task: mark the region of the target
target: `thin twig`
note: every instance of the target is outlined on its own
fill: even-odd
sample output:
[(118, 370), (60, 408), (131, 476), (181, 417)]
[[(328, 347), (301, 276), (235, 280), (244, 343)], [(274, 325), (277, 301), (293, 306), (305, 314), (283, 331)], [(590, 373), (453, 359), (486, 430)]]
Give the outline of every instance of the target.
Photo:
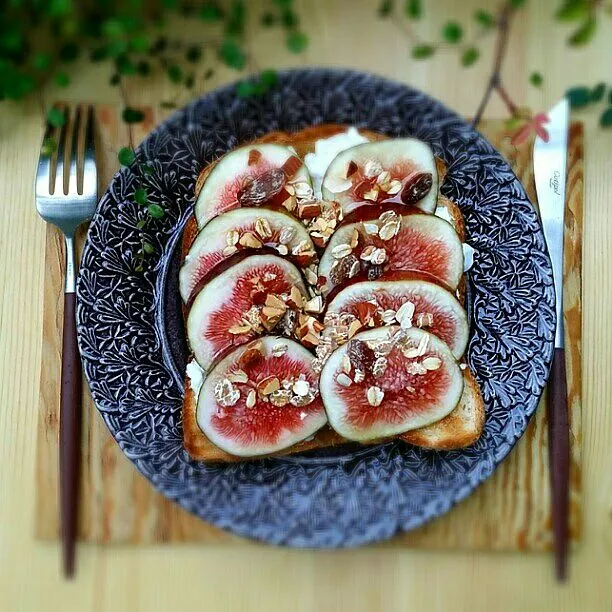
[(478, 126), (486, 107), (494, 90), (498, 93), (510, 112), (513, 116), (517, 114), (518, 109), (515, 103), (511, 100), (507, 91), (501, 81), (501, 72), (502, 64), (506, 54), (510, 28), (510, 22), (515, 10), (511, 3), (509, 2), (502, 7), (498, 23), (497, 21), (498, 34), (492, 71), (487, 86), (472, 122), (473, 126)]

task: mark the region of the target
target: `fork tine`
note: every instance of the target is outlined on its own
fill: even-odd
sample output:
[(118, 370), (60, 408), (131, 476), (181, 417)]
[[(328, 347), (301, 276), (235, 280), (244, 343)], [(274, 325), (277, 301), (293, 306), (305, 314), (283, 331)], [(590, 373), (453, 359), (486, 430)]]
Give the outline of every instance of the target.
[(81, 105), (77, 105), (75, 116), (72, 126), (71, 151), (71, 156), (68, 193), (72, 195), (78, 195), (78, 184), (83, 184), (82, 171), (83, 171), (82, 164), (79, 164), (79, 145), (81, 140), (80, 136), (81, 132), (80, 128), (82, 113)]
[(54, 195), (59, 195), (64, 193), (64, 168), (65, 146), (65, 142), (67, 138), (67, 134), (69, 119), (69, 112), (67, 108), (61, 107), (62, 110), (66, 119), (60, 129), (57, 138), (57, 162), (54, 176), (50, 171), (50, 181), (49, 185), (54, 187), (49, 192)]
[(97, 195), (97, 174), (95, 154), (95, 133), (94, 129), (95, 111), (93, 105), (88, 105), (86, 112), (85, 123), (85, 140), (83, 170), (84, 168), (82, 189), (84, 195), (94, 196)]

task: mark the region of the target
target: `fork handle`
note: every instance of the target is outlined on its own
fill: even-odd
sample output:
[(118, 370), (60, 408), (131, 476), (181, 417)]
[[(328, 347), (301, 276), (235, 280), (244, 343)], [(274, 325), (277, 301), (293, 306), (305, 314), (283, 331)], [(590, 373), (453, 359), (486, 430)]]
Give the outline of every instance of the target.
[(70, 578), (74, 576), (75, 564), (75, 551), (78, 517), (78, 500), (80, 468), (82, 383), (81, 366), (77, 342), (75, 312), (76, 295), (74, 291), (74, 248), (72, 239), (66, 238), (66, 290), (64, 298), (63, 333), (59, 441), (60, 454), (59, 458), (60, 476), (60, 518), (64, 577)]

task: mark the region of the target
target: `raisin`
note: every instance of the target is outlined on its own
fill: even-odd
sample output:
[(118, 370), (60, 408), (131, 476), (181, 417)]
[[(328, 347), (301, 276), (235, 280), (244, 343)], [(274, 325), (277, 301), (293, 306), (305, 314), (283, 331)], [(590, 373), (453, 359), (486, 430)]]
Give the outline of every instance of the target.
[(419, 173), (406, 182), (402, 190), (400, 198), (403, 203), (407, 205), (411, 205), (415, 204), (425, 197), (432, 188), (433, 180), (431, 173)]
[(338, 261), (338, 263), (330, 270), (330, 278), (333, 284), (338, 284), (356, 275), (359, 269), (359, 261), (355, 255), (349, 254)]
[(279, 168), (274, 168), (254, 178), (243, 187), (238, 194), (237, 199), (242, 206), (259, 206), (265, 203), (283, 190), (286, 180), (283, 170)]
[(365, 342), (353, 339), (349, 341), (347, 352), (348, 356), (353, 367), (357, 370), (363, 371), (364, 373), (370, 369), (375, 360), (375, 355), (373, 350), (367, 346)]
[(383, 265), (368, 265), (366, 271), (367, 280), (372, 281), (377, 279), (381, 277), (383, 273)]

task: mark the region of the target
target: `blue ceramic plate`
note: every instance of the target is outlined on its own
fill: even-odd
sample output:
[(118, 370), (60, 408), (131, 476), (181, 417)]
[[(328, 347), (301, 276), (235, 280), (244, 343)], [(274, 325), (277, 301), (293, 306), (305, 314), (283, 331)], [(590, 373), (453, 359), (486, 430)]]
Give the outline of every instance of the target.
[[(551, 266), (540, 224), (519, 180), (492, 146), (460, 117), (423, 93), (383, 78), (356, 72), (312, 69), (281, 73), (277, 86), (263, 97), (240, 99), (231, 85), (199, 99), (158, 127), (138, 149), (138, 157), (154, 170), (141, 177), (135, 168), (123, 168), (113, 179), (91, 224), (78, 283), (78, 332), (84, 367), (97, 408), (123, 451), (160, 492), (204, 520), (234, 533), (275, 544), (302, 547), (333, 547), (356, 546), (387, 539), (399, 531), (411, 530), (446, 512), (488, 478), (524, 432), (543, 389), (551, 361), (555, 321)], [(441, 192), (459, 204), (465, 217), (468, 241), (477, 251), (470, 277), (470, 300), (473, 319), (468, 359), (485, 397), (487, 418), (484, 434), (472, 448), (450, 452), (424, 451), (399, 442), (228, 465), (208, 465), (191, 461), (182, 446), (181, 407), (186, 349), (179, 304), (177, 243), (193, 205), (195, 181), (202, 167), (231, 148), (273, 130), (296, 130), (318, 123), (352, 124), (394, 136), (415, 136), (430, 143), (436, 155), (445, 160), (449, 170)], [(148, 223), (144, 234), (157, 251), (144, 262), (144, 271), (137, 271), (135, 260), (142, 236), (136, 226), (144, 210), (133, 202), (134, 191), (140, 183), (167, 212), (165, 218)]]

